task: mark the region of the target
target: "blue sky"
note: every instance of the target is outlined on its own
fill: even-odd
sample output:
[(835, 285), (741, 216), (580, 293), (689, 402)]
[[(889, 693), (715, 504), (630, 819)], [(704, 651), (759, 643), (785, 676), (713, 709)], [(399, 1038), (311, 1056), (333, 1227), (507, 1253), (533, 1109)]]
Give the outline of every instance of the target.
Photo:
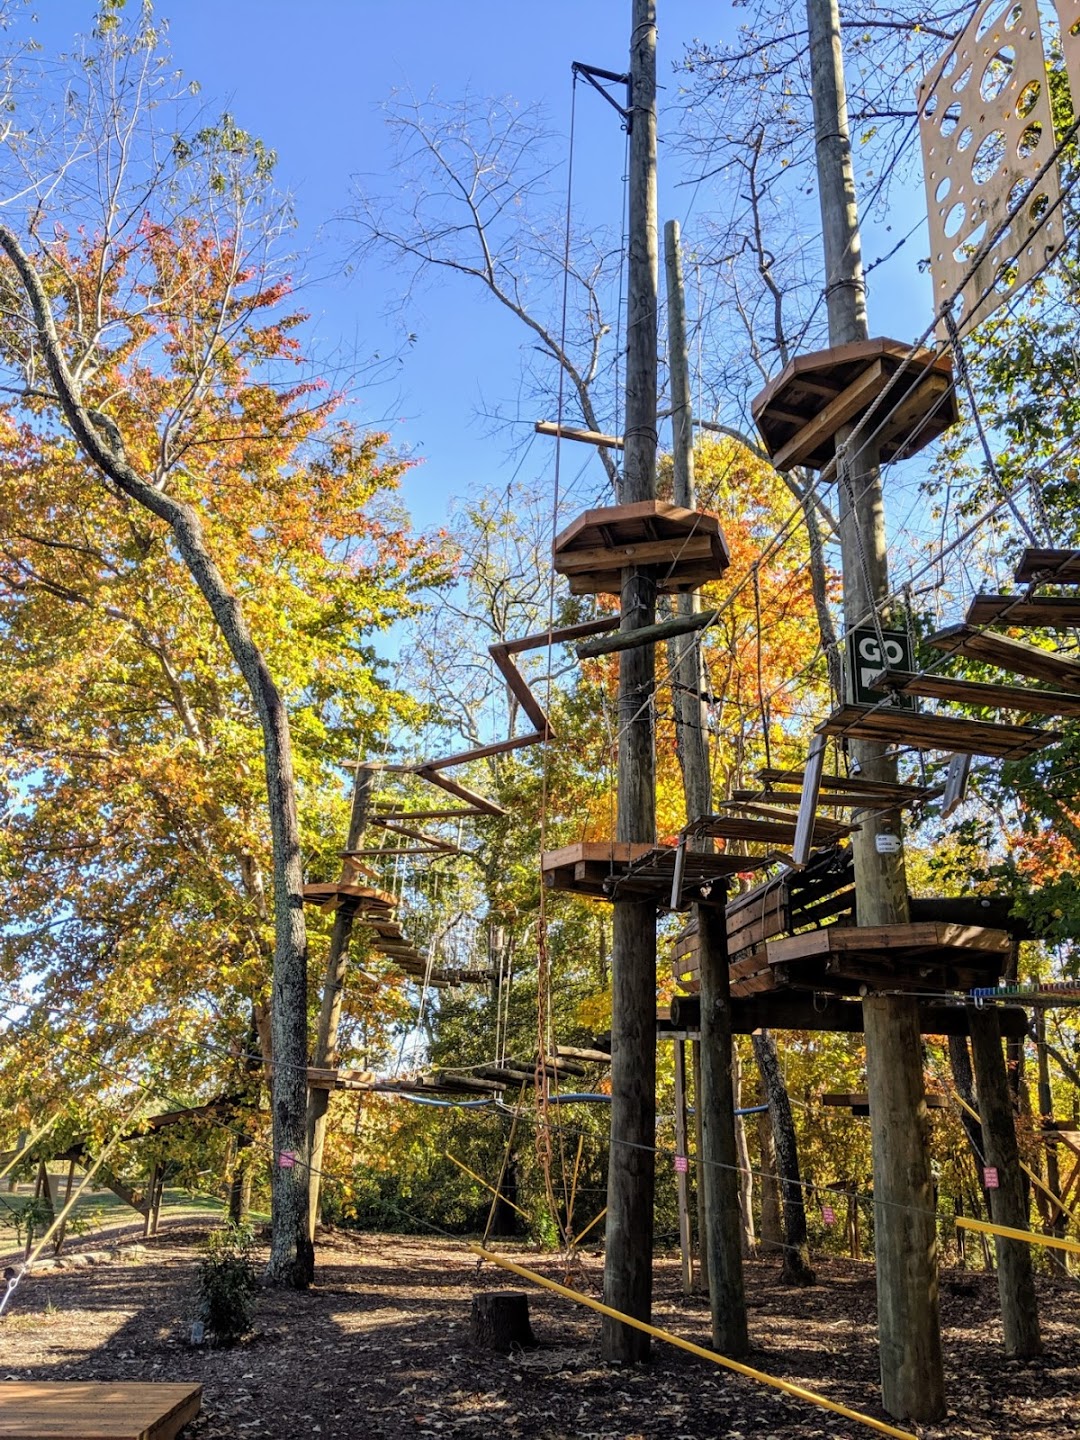
[[(492, 434), (475, 412), (515, 394), (522, 335), (516, 321), (481, 303), (465, 282), (428, 287), (407, 317), (390, 319), (385, 312), (400, 290), (394, 276), (375, 266), (349, 277), (342, 275), (343, 241), (324, 230), (349, 202), (350, 178), (362, 172), (376, 188), (388, 178), (387, 136), (377, 105), (396, 87), (456, 100), (466, 92), (543, 102), (555, 128), (567, 129), (574, 58), (618, 71), (626, 64), (630, 0), (550, 0), (545, 7), (485, 0), (454, 6), (427, 0), (171, 0), (156, 9), (167, 20), (177, 66), (200, 84), (208, 109), (226, 109), (279, 153), (278, 182), (295, 196), (301, 246), (315, 280), (302, 296), (326, 352), (393, 352), (406, 329), (417, 335), (394, 379), (368, 396), (371, 420), (393, 422), (393, 439), (425, 462), (407, 477), (404, 495), (419, 525), (444, 522), (449, 500), (476, 485), (503, 482), (512, 469), (511, 436)], [(593, 218), (618, 227), (622, 203), (623, 139), (616, 114), (584, 87), (579, 96), (576, 194)], [(660, 103), (674, 103), (679, 82), (671, 67), (695, 35), (712, 41), (732, 36), (746, 9), (694, 0), (660, 0)], [(93, 0), (50, 0), (38, 13), (38, 35), (48, 49), (62, 48), (93, 23)], [(661, 146), (661, 221), (709, 203), (707, 193), (695, 194), (668, 148)], [(909, 245), (893, 280), (879, 286), (874, 329), (880, 333), (913, 288), (922, 289)], [(527, 460), (534, 477), (550, 466), (553, 452), (538, 441)], [(909, 304), (900, 335), (913, 328)], [(877, 253), (869, 226), (866, 253)]]

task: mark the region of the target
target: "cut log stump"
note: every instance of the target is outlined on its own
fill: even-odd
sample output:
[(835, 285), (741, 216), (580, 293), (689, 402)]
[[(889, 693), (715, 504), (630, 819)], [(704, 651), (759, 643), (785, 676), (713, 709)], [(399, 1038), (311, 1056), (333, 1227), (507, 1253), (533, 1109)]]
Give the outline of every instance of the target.
[(470, 1340), (478, 1348), (508, 1354), (513, 1348), (531, 1348), (537, 1345), (530, 1326), (528, 1297), (526, 1293), (506, 1290), (477, 1293), (472, 1300), (470, 1326)]

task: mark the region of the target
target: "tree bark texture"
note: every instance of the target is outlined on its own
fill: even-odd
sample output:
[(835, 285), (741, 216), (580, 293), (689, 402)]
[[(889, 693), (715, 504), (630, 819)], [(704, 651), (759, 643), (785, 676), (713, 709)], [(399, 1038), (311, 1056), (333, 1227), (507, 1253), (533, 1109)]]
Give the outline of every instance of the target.
[(470, 1341), (476, 1347), (486, 1351), (506, 1354), (517, 1348), (531, 1348), (537, 1345), (531, 1329), (529, 1310), (529, 1297), (525, 1292), (505, 1291), (490, 1291), (476, 1294), (472, 1299), (470, 1319)]
[(919, 1031), (918, 1004), (913, 997), (866, 996), (863, 1001), (874, 1182), (875, 1253), (879, 1272), (878, 1291), (879, 1344), (884, 1408), (896, 1418), (931, 1421), (945, 1414), (944, 1388), (938, 1305), (938, 1243), (934, 1192), (928, 1154), (929, 1125)]
[(30, 302), (44, 358), (66, 420), (82, 452), (118, 489), (169, 525), (177, 549), (209, 607), (249, 689), (262, 729), (274, 872), (275, 949), (272, 988), (272, 1027), (274, 1062), (271, 1099), (274, 1158), (289, 1152), (296, 1158), (293, 1166), (272, 1165), (272, 1237), (268, 1276), (274, 1283), (301, 1288), (313, 1279), (313, 1253), (308, 1232), (308, 1176), (306, 1127), (307, 1003), (307, 949), (303, 905), (303, 875), (288, 717), (280, 693), (250, 632), (240, 600), (230, 592), (207, 547), (197, 510), (154, 487), (128, 463), (118, 432), (91, 417), (63, 353), (49, 299), (40, 276), (12, 230), (0, 224), (0, 246), (11, 261)]
[[(1004, 1055), (999, 1019), (993, 1007), (970, 1007), (971, 1041), (982, 1129), (984, 1163), (998, 1170), (998, 1186), (988, 1189), (992, 1223), (1026, 1231), (1029, 1227), (1027, 1198), (1021, 1175), (1013, 1108)], [(995, 1236), (1005, 1354), (1018, 1358), (1031, 1358), (1043, 1352), (1032, 1262), (1032, 1247), (1026, 1243)]]
[[(1039, 1123), (1044, 1129), (1051, 1127), (1054, 1119), (1048, 1055), (1046, 1040), (1046, 1024), (1045, 1011), (1040, 1007), (1035, 1007), (1034, 1016), (1038, 1074), (1038, 1097)], [(1047, 1185), (1056, 1197), (1061, 1191), (1060, 1162), (1057, 1143), (1047, 1143), (1045, 1147)], [(1060, 1238), (1064, 1238), (1065, 1228), (1063, 1214), (1059, 1209), (1056, 1216), (1048, 1201), (1045, 1213), (1044, 1233)], [(1049, 1254), (1051, 1267), (1055, 1274), (1063, 1276), (1068, 1274), (1067, 1253), (1051, 1248)]]
[(817, 1277), (810, 1263), (805, 1202), (801, 1179), (796, 1135), (789, 1097), (780, 1064), (775, 1038), (769, 1030), (762, 1030), (753, 1036), (754, 1051), (768, 1102), (776, 1164), (780, 1185), (784, 1240), (781, 1281), (795, 1285), (814, 1285)]
[(701, 1179), (705, 1188), (706, 1234), (709, 1259), (709, 1285), (713, 1346), (732, 1358), (748, 1353), (749, 1343), (742, 1263), (738, 1158), (734, 1126), (735, 1097), (731, 1064), (731, 1019), (726, 917), (723, 894), (718, 903), (695, 906), (698, 920), (701, 998), (702, 1134)]
[[(647, 1323), (651, 1318), (655, 1118), (656, 904), (616, 897), (613, 907), (612, 997), (612, 1092), (605, 1264), (605, 1300), (612, 1307)], [(656, 491), (658, 251), (656, 209), (656, 0), (633, 0), (630, 50), (633, 102), (629, 165), (629, 239), (624, 473), (620, 502), (652, 501)], [(654, 647), (647, 645), (620, 654), (617, 840), (655, 841), (655, 773), (653, 739)], [(626, 632), (654, 624), (656, 584), (652, 571), (629, 568), (622, 575), (621, 630)], [(602, 1352), (608, 1361), (633, 1362), (649, 1357), (649, 1337), (605, 1316), (602, 1329)]]
[(759, 1242), (764, 1258), (771, 1258), (782, 1250), (784, 1239), (780, 1203), (780, 1191), (776, 1176), (777, 1164), (771, 1116), (766, 1112), (758, 1116), (758, 1131), (760, 1158), (760, 1211)]
[[(348, 964), (348, 953), (358, 901), (344, 897), (336, 910), (324, 973), (320, 1015), (312, 1063), (318, 1068), (333, 1068), (337, 1062), (337, 1046), (343, 993)], [(310, 1158), (309, 1185), (309, 1233), (312, 1239), (319, 1219), (323, 1156), (328, 1125), (329, 1090), (313, 1089), (307, 1093), (307, 1127)], [(372, 795), (375, 787), (378, 771), (372, 766), (359, 764), (356, 771), (345, 850), (359, 850), (366, 830)]]
[[(948, 1043), (952, 1078), (958, 1095), (971, 1109), (978, 1113), (978, 1104), (967, 1036), (949, 1036)], [(960, 1117), (967, 1139), (977, 1180), (976, 1196), (981, 1193), (984, 1201), (986, 1217), (990, 1216), (989, 1198), (983, 1186), (982, 1135), (981, 1124), (965, 1109), (960, 1106)]]

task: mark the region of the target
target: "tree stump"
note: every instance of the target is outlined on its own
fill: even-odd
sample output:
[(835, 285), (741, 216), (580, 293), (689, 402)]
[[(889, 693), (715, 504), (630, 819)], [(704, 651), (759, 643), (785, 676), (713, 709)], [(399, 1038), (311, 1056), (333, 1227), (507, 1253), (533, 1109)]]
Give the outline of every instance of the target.
[(479, 1348), (507, 1354), (514, 1348), (530, 1348), (537, 1345), (530, 1326), (528, 1296), (524, 1292), (506, 1291), (492, 1291), (475, 1294), (472, 1300), (470, 1323), (470, 1341)]

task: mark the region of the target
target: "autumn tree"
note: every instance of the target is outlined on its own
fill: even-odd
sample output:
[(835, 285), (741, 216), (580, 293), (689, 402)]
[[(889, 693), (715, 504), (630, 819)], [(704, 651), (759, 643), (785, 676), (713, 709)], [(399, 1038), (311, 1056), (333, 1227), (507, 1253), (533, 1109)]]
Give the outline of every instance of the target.
[[(296, 704), (317, 781), (354, 746), (360, 715), (387, 716), (368, 663), (365, 683), (348, 679), (349, 650), (365, 655), (364, 628), (410, 608), (403, 591), (417, 557), (392, 523), (357, 518), (395, 475), (377, 468), (378, 441), (359, 433), (305, 364), (277, 255), (290, 218), (272, 183), (273, 155), (228, 117), (207, 125), (176, 80), (148, 9), (131, 21), (110, 3), (81, 53), (70, 59), (59, 110), (57, 77), (46, 67), (11, 96), (14, 117), (5, 134), (4, 318), (0, 349), (11, 399), (4, 421), (12, 449), (5, 465), (4, 584), (17, 662), (24, 666), (46, 629), (42, 600), (52, 601), (52, 659), (69, 657), (66, 639), (86, 647), (66, 672), (50, 671), (53, 704), (68, 686), (141, 687), (134, 710), (115, 707), (103, 725), (68, 708), (39, 755), (59, 757), (39, 796), (65, 837), (67, 874), (41, 872), (43, 899), (67, 925), (78, 827), (63, 810), (79, 768), (142, 803), (142, 823), (134, 835), (118, 828), (131, 809), (103, 810), (95, 840), (107, 886), (110, 864), (127, 874), (135, 853), (178, 840), (177, 853), (155, 871), (160, 904), (176, 907), (182, 865), (194, 859), (228, 898), (204, 963), (237, 966), (253, 992), (253, 957), (272, 947), (271, 1021), (273, 1154), (294, 1153), (296, 1166), (272, 1165), (274, 1226), (269, 1275), (280, 1284), (305, 1285), (311, 1274), (304, 1167), (307, 1034), (307, 943), (303, 912), (303, 850), (289, 705)], [(104, 933), (94, 959), (106, 973), (119, 956), (154, 949), (131, 912)], [(31, 728), (29, 714), (8, 711), (15, 738)], [(214, 791), (206, 767), (223, 777), (232, 765), (231, 782)], [(30, 715), (50, 703), (27, 687)], [(207, 899), (186, 897), (192, 919)], [(154, 963), (170, 974), (167, 945)], [(264, 881), (263, 856), (272, 856), (270, 887)], [(190, 605), (192, 581), (207, 608)], [(264, 782), (252, 778), (260, 747)]]

